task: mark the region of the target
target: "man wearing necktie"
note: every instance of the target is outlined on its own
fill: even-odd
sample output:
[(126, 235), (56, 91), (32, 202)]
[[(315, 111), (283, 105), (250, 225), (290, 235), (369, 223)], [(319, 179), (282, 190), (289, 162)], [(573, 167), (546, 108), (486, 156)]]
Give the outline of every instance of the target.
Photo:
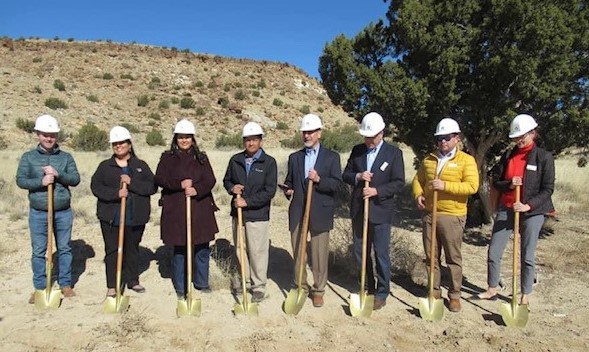
[[(302, 134), (304, 148), (291, 154), (288, 161), (288, 169), (283, 190), (286, 196), (292, 199), (289, 208), (289, 230), (291, 234), (294, 262), (294, 281), (295, 281), (300, 262), (298, 250), (300, 240), (310, 241), (310, 255), (307, 255), (312, 270), (314, 283), (311, 288), (307, 282), (306, 269), (303, 273), (303, 288), (308, 291), (315, 307), (323, 306), (323, 298), (328, 277), (329, 232), (333, 227), (335, 204), (334, 196), (341, 184), (341, 167), (339, 154), (324, 147), (320, 143), (322, 123), (318, 115), (308, 114), (303, 117), (300, 130)], [(308, 234), (300, 234), (306, 200), (306, 193), (309, 179), (313, 182), (313, 189)]]
[[(363, 207), (364, 199), (369, 199), (369, 211), (367, 248), (369, 252), (373, 250), (376, 263), (376, 278), (374, 274), (371, 255), (367, 255), (366, 272), (366, 289), (369, 294), (375, 294), (374, 310), (380, 309), (386, 305), (386, 300), (390, 292), (391, 264), (389, 255), (394, 208), (394, 195), (400, 192), (405, 182), (403, 156), (400, 149), (385, 142), (383, 138), (385, 126), (382, 116), (372, 111), (363, 117), (359, 132), (364, 138), (364, 143), (354, 146), (343, 173), (343, 181), (353, 186), (350, 211), (352, 225), (355, 257), (360, 268), (362, 259), (362, 236), (364, 211)], [(369, 186), (365, 188), (365, 181), (369, 181)]]

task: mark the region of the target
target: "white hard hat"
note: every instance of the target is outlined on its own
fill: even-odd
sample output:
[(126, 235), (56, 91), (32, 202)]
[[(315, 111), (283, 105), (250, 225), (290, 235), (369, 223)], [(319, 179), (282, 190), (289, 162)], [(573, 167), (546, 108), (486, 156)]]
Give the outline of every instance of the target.
[(525, 114), (520, 114), (515, 117), (511, 122), (510, 129), (509, 138), (516, 138), (521, 136), (535, 129), (538, 125), (532, 116)]
[(442, 135), (446, 135), (454, 133), (459, 133), (461, 132), (458, 124), (454, 119), (448, 118), (444, 118), (437, 124), (436, 131), (434, 134), (434, 136)]
[(301, 123), (300, 131), (312, 131), (323, 128), (321, 120), (317, 115), (312, 114), (308, 114), (304, 116), (303, 117)]
[(363, 117), (359, 131), (360, 134), (365, 137), (373, 137), (385, 129), (385, 124), (381, 115), (375, 112), (370, 112)]
[(130, 133), (127, 128), (120, 126), (114, 126), (110, 131), (109, 143), (122, 142), (122, 141), (131, 140), (131, 136)]
[(56, 133), (60, 131), (60, 129), (57, 120), (53, 117), (47, 114), (46, 114), (39, 116), (36, 120), (35, 127), (34, 125), (34, 130), (41, 132), (52, 133)]
[(196, 134), (196, 130), (194, 124), (186, 119), (182, 119), (175, 125), (174, 134), (181, 134), (194, 135)]
[(264, 133), (260, 125), (254, 122), (249, 122), (243, 127), (242, 136), (243, 137), (254, 136), (263, 135)]

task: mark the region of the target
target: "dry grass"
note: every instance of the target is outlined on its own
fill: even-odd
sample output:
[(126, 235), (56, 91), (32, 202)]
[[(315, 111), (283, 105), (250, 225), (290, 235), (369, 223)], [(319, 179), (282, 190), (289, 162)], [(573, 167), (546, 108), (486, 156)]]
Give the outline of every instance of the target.
[(556, 159), (555, 163), (556, 171), (556, 178), (555, 189), (553, 197), (554, 204), (558, 214), (573, 216), (584, 213), (589, 203), (585, 192), (586, 188), (589, 183), (589, 172), (584, 168), (577, 167), (577, 158), (570, 156)]

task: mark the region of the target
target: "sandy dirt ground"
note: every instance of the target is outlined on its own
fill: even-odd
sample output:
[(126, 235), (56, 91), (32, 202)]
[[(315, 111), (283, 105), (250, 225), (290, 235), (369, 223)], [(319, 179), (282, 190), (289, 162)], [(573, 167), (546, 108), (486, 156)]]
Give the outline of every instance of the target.
[[(30, 240), (26, 215), (16, 220), (7, 213), (0, 214), (4, 234), (0, 243), (0, 351), (110, 351), (116, 348), (129, 351), (179, 350), (184, 351), (438, 351), (446, 350), (473, 351), (589, 351), (589, 312), (587, 294), (589, 278), (586, 258), (581, 266), (574, 258), (585, 258), (583, 251), (589, 248), (589, 220), (563, 217), (553, 222), (539, 243), (538, 262), (539, 281), (531, 298), (529, 321), (526, 328), (509, 328), (504, 325), (499, 310), (499, 301), (469, 301), (468, 296), (484, 289), (486, 282), (486, 252), (490, 229), (486, 227), (470, 229), (464, 239), (464, 275), (462, 309), (460, 313), (445, 312), (444, 320), (435, 324), (420, 318), (417, 305), (418, 297), (427, 293), (422, 285), (425, 274), (421, 258), (412, 275), (394, 275), (387, 305), (367, 318), (350, 317), (348, 306), (349, 293), (357, 290), (358, 282), (353, 269), (345, 270), (334, 258), (323, 308), (314, 308), (308, 299), (298, 316), (289, 316), (283, 312), (282, 305), (290, 287), (292, 262), (287, 225), (287, 206), (275, 206), (272, 211), (270, 260), (268, 290), (270, 297), (259, 305), (259, 317), (235, 316), (231, 311), (237, 299), (230, 292), (228, 269), (233, 248), (227, 204), (221, 204), (217, 214), (220, 229), (211, 260), (212, 293), (199, 295), (202, 301), (202, 316), (177, 318), (176, 313), (176, 298), (170, 277), (170, 250), (163, 246), (159, 238), (159, 209), (154, 198), (154, 212), (141, 244), (141, 281), (148, 291), (142, 295), (128, 290), (130, 307), (126, 314), (103, 314), (105, 287), (103, 242), (93, 212), (93, 204), (80, 208), (90, 214), (77, 214), (73, 233), (75, 297), (63, 300), (59, 309), (39, 311), (26, 302), (32, 291), (30, 260)], [(423, 257), (418, 220), (414, 213), (413, 218), (400, 221), (394, 229), (394, 241), (409, 244), (404, 251), (412, 251), (414, 256)], [(500, 301), (510, 300), (510, 249), (505, 252), (503, 276), (506, 287)], [(337, 237), (349, 229), (349, 219), (338, 219)]]

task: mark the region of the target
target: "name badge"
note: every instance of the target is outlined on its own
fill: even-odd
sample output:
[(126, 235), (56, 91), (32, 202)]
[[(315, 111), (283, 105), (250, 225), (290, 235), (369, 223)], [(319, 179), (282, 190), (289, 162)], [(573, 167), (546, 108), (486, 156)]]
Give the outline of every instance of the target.
[(537, 171), (537, 165), (528, 165), (530, 164), (526, 165), (526, 169), (532, 171)]
[(389, 163), (385, 161), (380, 167), (380, 170), (383, 171), (387, 168), (389, 164), (387, 164)]

